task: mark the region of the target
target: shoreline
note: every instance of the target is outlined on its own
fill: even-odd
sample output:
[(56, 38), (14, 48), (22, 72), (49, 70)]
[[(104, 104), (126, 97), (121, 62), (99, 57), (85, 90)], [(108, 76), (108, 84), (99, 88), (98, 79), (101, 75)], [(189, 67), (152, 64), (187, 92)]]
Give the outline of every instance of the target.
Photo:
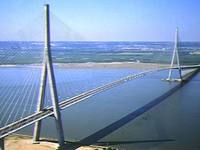
[[(5, 149), (8, 150), (13, 150), (17, 149), (24, 150), (37, 150), (35, 149), (44, 150), (56, 150), (58, 147), (59, 146), (56, 140), (42, 138), (39, 144), (33, 144), (32, 141), (32, 136), (20, 134), (12, 134), (6, 137), (5, 138)], [(110, 147), (94, 145), (90, 145), (88, 146), (81, 146), (76, 149), (77, 150), (104, 150), (109, 148)]]
[(58, 148), (58, 144), (57, 143), (49, 142), (48, 141), (42, 142), (39, 144), (32, 144), (32, 137), (28, 135), (18, 134), (12, 134), (6, 137), (5, 138), (5, 149), (8, 150), (20, 149), (21, 150), (33, 150), (37, 149), (44, 150), (56, 150)]
[[(167, 67), (170, 65), (168, 64), (150, 63), (132, 62), (112, 62), (106, 63), (108, 62), (103, 63), (90, 62), (86, 63), (55, 63), (54, 66), (59, 68), (74, 69), (147, 69), (160, 68)], [(36, 67), (40, 68), (41, 66), (41, 64), (12, 64), (14, 65), (9, 64), (7, 65), (0, 65), (0, 68), (4, 68), (23, 67)]]

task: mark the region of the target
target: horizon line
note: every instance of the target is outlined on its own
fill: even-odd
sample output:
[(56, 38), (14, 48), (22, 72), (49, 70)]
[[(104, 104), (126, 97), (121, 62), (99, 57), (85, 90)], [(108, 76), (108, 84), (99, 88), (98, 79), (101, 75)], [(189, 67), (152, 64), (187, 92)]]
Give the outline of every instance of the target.
[[(169, 41), (169, 40), (164, 41), (166, 40), (159, 40), (161, 41), (157, 40), (159, 41), (155, 40), (145, 40), (147, 41), (143, 40), (145, 41), (141, 40), (51, 40), (51, 42), (174, 42), (173, 40)], [(0, 40), (0, 42), (45, 42), (42, 40)], [(190, 40), (192, 41), (188, 40), (185, 40), (181, 41), (178, 42), (200, 42), (200, 39), (199, 41), (195, 40)]]

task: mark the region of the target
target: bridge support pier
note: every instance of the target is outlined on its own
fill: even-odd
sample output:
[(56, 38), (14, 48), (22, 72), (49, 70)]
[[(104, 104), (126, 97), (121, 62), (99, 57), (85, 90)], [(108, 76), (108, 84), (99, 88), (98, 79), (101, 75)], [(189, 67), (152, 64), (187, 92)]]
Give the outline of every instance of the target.
[[(64, 134), (63, 130), (61, 117), (60, 110), (58, 103), (58, 98), (56, 84), (53, 68), (52, 61), (50, 45), (50, 27), (49, 10), (49, 6), (47, 3), (45, 6), (45, 42), (44, 53), (43, 66), (41, 78), (40, 88), (38, 102), (37, 108), (37, 112), (43, 111), (42, 110), (44, 106), (44, 101), (46, 88), (47, 78), (47, 74), (48, 76), (49, 85), (51, 97), (53, 109), (57, 132), (58, 136), (58, 140), (60, 148), (62, 148), (64, 145)], [(39, 121), (35, 123), (35, 124), (33, 136), (33, 143), (39, 143), (40, 134), (41, 128), (41, 121)]]
[(0, 138), (0, 150), (5, 150), (4, 143), (4, 138)]
[[(178, 50), (178, 28), (176, 28), (175, 41), (174, 49), (173, 53), (170, 67), (171, 67), (169, 71), (168, 78), (165, 80), (170, 81), (182, 81), (182, 73), (180, 65), (179, 55)], [(172, 76), (172, 69), (174, 66), (175, 58), (177, 62), (177, 65), (179, 73), (179, 79), (172, 79), (171, 74)]]

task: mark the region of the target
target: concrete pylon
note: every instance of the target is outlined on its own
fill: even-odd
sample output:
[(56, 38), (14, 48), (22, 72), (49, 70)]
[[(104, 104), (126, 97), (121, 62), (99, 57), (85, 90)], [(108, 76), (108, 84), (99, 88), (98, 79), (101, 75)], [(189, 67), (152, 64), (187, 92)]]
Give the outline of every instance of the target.
[[(175, 81), (173, 80), (178, 81), (176, 80), (181, 81), (182, 81), (182, 75), (180, 63), (179, 57), (178, 46), (178, 39), (179, 41), (178, 36), (178, 28), (176, 28), (175, 38), (175, 42), (174, 47), (172, 58), (169, 72), (168, 77), (166, 80), (169, 81)], [(177, 67), (179, 71), (179, 75), (180, 79), (172, 79), (171, 75), (172, 77), (172, 69), (173, 67)], [(176, 58), (177, 66), (173, 66), (175, 65), (175, 60)]]
[[(58, 140), (60, 147), (64, 146), (64, 134), (63, 130), (61, 117), (60, 110), (58, 103), (58, 98), (56, 85), (54, 73), (53, 69), (51, 53), (50, 40), (50, 26), (49, 9), (49, 5), (47, 4), (44, 6), (45, 10), (45, 42), (44, 53), (43, 66), (41, 78), (40, 88), (38, 102), (37, 108), (37, 112), (42, 111), (44, 104), (45, 93), (47, 81), (47, 75), (48, 77), (49, 85), (51, 96), (52, 103), (54, 115), (56, 126), (57, 131), (58, 135)], [(33, 143), (38, 143), (40, 136), (41, 125), (41, 121), (39, 121), (35, 123), (33, 137)]]

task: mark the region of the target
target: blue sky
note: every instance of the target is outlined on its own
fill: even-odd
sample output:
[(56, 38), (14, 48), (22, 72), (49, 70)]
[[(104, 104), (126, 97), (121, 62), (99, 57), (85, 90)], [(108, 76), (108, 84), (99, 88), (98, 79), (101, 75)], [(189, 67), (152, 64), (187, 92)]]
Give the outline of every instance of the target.
[[(45, 3), (49, 3), (51, 7), (51, 12), (61, 20), (67, 27), (62, 26), (64, 32), (65, 29), (66, 34), (74, 34), (73, 40), (84, 40), (107, 41), (173, 41), (175, 29), (178, 25), (180, 32), (180, 39), (183, 41), (200, 41), (200, 0), (0, 0), (0, 40), (23, 40), (24, 36), (20, 35), (20, 32), (26, 33), (29, 40), (33, 40), (37, 39), (37, 33), (39, 36), (39, 31), (35, 28), (40, 28), (42, 24), (40, 19), (36, 19), (43, 13), (43, 6)], [(56, 33), (58, 37), (62, 34), (62, 28)], [(61, 40), (65, 40), (64, 36), (60, 36)], [(71, 39), (66, 37), (66, 41)], [(27, 30), (30, 30), (27, 34)]]

